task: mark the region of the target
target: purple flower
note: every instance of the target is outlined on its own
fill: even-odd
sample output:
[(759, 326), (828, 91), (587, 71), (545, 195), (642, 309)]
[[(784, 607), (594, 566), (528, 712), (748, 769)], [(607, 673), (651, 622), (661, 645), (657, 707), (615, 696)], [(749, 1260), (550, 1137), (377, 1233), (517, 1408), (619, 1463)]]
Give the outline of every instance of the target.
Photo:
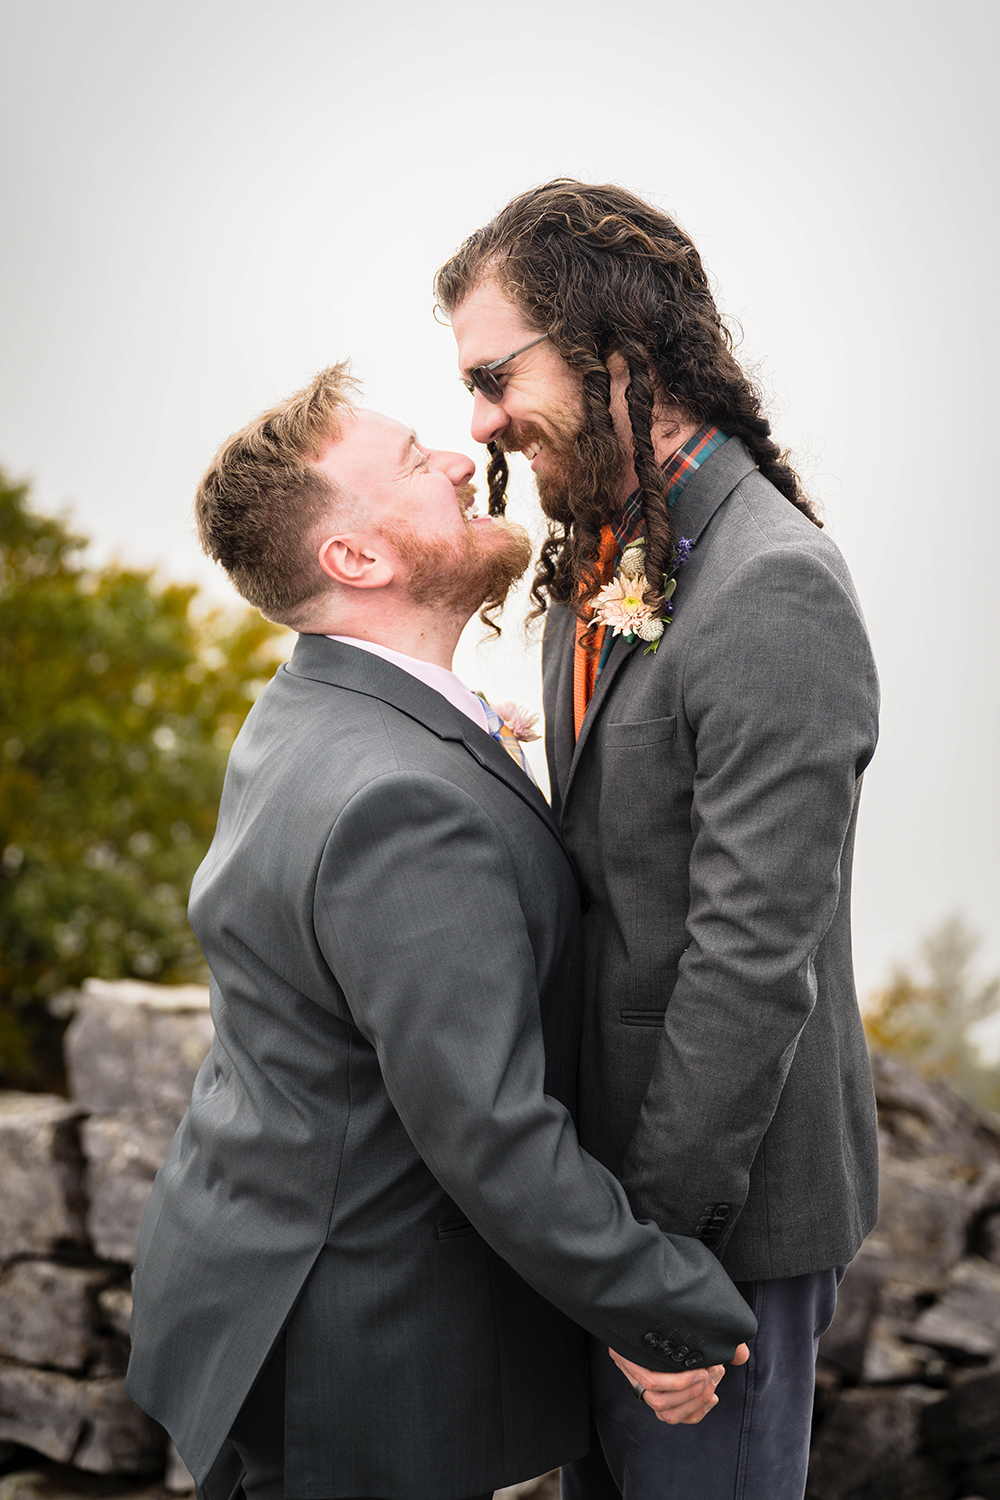
[(679, 540), (676, 547), (674, 559), (674, 569), (679, 568), (685, 564), (690, 555), (692, 544), (690, 539), (681, 537)]

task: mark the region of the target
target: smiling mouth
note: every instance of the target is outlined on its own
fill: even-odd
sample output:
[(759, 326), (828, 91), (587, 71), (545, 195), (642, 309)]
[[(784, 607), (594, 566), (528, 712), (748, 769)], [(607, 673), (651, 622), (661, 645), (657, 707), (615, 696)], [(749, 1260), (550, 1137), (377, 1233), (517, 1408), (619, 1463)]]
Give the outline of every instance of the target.
[(468, 483), (459, 487), (457, 491), (457, 497), (460, 510), (464, 520), (468, 522), (483, 519), (477, 512), (477, 494), (475, 486)]

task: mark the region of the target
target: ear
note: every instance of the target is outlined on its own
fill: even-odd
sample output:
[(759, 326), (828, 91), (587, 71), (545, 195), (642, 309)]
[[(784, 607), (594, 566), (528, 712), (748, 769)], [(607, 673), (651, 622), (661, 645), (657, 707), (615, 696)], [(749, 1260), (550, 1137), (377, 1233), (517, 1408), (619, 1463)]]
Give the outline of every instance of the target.
[(338, 585), (354, 588), (381, 588), (391, 583), (394, 575), (393, 567), (372, 538), (352, 533), (329, 537), (321, 545), (318, 552), (318, 560), (321, 567)]

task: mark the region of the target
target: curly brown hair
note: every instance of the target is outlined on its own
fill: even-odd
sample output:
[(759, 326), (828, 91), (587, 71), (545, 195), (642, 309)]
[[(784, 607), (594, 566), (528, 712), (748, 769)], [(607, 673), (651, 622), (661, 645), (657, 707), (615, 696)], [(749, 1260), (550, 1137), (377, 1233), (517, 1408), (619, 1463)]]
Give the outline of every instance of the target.
[[(435, 293), (439, 308), (449, 316), (481, 282), (491, 279), (583, 379), (584, 422), (575, 442), (582, 477), (610, 471), (620, 450), (612, 419), (608, 357), (617, 351), (629, 369), (626, 397), (646, 540), (647, 601), (657, 601), (676, 546), (652, 439), (655, 408), (669, 403), (683, 420), (716, 425), (744, 442), (761, 473), (817, 526), (821, 525), (784, 450), (773, 440), (760, 393), (733, 356), (731, 334), (720, 319), (699, 254), (691, 240), (668, 216), (617, 185), (589, 185), (570, 179), (556, 179), (515, 198), (488, 224), (474, 233), (436, 274)], [(580, 491), (573, 494), (570, 523), (551, 522), (531, 590), (536, 615), (545, 612), (547, 596), (583, 615), (599, 584), (596, 568), (602, 525), (610, 519), (607, 493), (585, 479)], [(491, 442), (488, 472), (490, 513), (503, 513), (508, 470), (501, 444)]]

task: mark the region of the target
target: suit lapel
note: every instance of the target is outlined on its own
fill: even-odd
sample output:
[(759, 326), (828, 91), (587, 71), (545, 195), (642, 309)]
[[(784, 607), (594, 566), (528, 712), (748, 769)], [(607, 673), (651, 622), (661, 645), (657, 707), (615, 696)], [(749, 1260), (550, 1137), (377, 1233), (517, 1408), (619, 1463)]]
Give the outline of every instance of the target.
[(442, 740), (460, 743), (484, 769), (504, 782), (546, 823), (552, 833), (562, 842), (553, 814), (540, 789), (493, 738), (439, 693), (394, 664), (370, 652), (319, 635), (300, 635), (292, 657), (283, 669), (296, 676), (317, 680), (377, 699), (402, 712)]

